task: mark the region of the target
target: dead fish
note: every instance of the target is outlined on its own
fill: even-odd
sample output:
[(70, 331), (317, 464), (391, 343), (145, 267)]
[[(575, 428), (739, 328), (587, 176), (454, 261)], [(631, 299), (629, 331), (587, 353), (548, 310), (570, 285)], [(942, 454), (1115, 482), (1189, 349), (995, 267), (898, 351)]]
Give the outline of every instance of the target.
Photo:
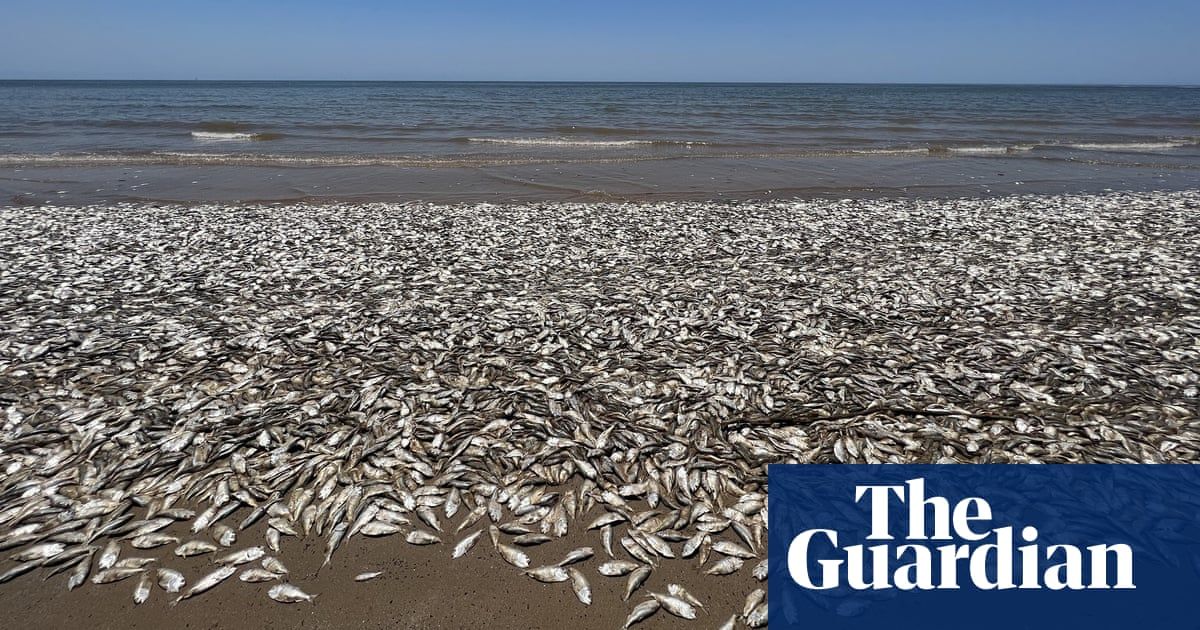
[(745, 601), (742, 613), (743, 617), (749, 617), (755, 608), (765, 600), (767, 594), (761, 589), (756, 589), (748, 594)]
[(769, 610), (766, 601), (758, 605), (750, 614), (746, 616), (746, 624), (752, 628), (759, 628), (767, 626), (768, 622), (768, 614)]
[(373, 571), (371, 572), (366, 572), (358, 574), (354, 577), (354, 581), (359, 582), (363, 582), (371, 580), (376, 578), (383, 574), (383, 571)]
[(10, 556), (10, 559), (19, 562), (42, 560), (58, 555), (64, 551), (65, 545), (61, 543), (42, 543), (28, 548)]
[(474, 533), (461, 540), (460, 542), (456, 544), (452, 552), (452, 558), (455, 559), (461, 557), (470, 551), (482, 535), (483, 530), (479, 530)]
[(175, 603), (199, 595), (213, 588), (234, 574), (238, 570), (233, 566), (224, 566), (206, 575), (172, 603)]
[(279, 579), (279, 575), (265, 569), (257, 567), (251, 567), (244, 570), (239, 575), (239, 580), (243, 582), (252, 583), (271, 581)]
[(630, 573), (627, 582), (626, 588), (623, 598), (626, 602), (630, 597), (647, 579), (651, 573), (650, 567), (642, 566)]
[(526, 574), (541, 582), (550, 583), (554, 583), (567, 581), (569, 577), (567, 570), (557, 566), (544, 566), (531, 569), (526, 571)]
[(415, 545), (423, 545), (436, 544), (441, 542), (440, 538), (433, 534), (422, 530), (413, 530), (407, 534), (405, 538), (406, 542)]
[(222, 547), (229, 547), (235, 544), (237, 536), (235, 530), (221, 522), (213, 526), (210, 533), (214, 541)]
[(595, 529), (621, 522), (627, 519), (623, 516), (613, 512), (607, 512), (593, 520), (586, 528), (588, 530)]
[(739, 544), (729, 541), (720, 541), (713, 544), (712, 550), (727, 556), (735, 557), (745, 559), (751, 559), (757, 557), (754, 553)]
[(691, 557), (706, 542), (710, 535), (704, 532), (699, 532), (684, 543), (680, 556), (686, 558)]
[(313, 602), (316, 596), (308, 594), (291, 584), (287, 583), (283, 583), (272, 587), (268, 592), (268, 596), (275, 601), (282, 603)]
[(657, 600), (650, 599), (635, 606), (626, 620), (623, 626), (624, 630), (648, 618), (657, 612), (661, 606)]
[(567, 571), (571, 580), (573, 590), (579, 600), (585, 605), (590, 605), (592, 598), (590, 585), (583, 574), (575, 568), (571, 567)]
[(159, 568), (157, 571), (157, 577), (158, 585), (165, 591), (169, 593), (178, 593), (186, 583), (184, 576), (180, 572), (167, 568)]
[(536, 546), (553, 540), (553, 538), (544, 534), (532, 533), (527, 533), (516, 536), (512, 541), (515, 544), (522, 546)]
[(256, 546), (237, 551), (215, 559), (214, 562), (218, 564), (239, 565), (261, 559), (266, 555), (266, 551), (261, 547)]
[(586, 560), (594, 556), (594, 550), (590, 547), (581, 547), (571, 551), (565, 556), (563, 560), (559, 562), (557, 566), (565, 566)]
[(93, 575), (92, 582), (95, 584), (104, 584), (117, 582), (142, 573), (144, 569), (138, 568), (120, 568), (115, 567), (103, 570)]
[(720, 576), (732, 574), (740, 569), (744, 564), (744, 560), (734, 557), (728, 557), (715, 563), (704, 572), (708, 574)]
[(703, 603), (701, 602), (683, 587), (678, 584), (672, 583), (667, 585), (667, 590), (670, 595), (678, 598), (688, 603), (697, 608), (704, 608)]
[(665, 595), (657, 593), (651, 593), (652, 597), (654, 597), (665, 610), (673, 615), (686, 619), (691, 620), (696, 618), (697, 612), (695, 607), (689, 603), (679, 598), (669, 595)]
[(393, 535), (403, 530), (399, 525), (377, 521), (372, 521), (363, 526), (360, 531), (363, 535), (373, 537), (379, 537)]
[(598, 572), (602, 575), (612, 577), (624, 576), (641, 566), (637, 563), (624, 560), (613, 560), (601, 564), (598, 568)]
[(213, 552), (217, 550), (217, 546), (205, 541), (196, 540), (183, 543), (174, 550), (174, 554), (181, 557), (189, 557)]
[(718, 630), (735, 630), (738, 617), (738, 614), (733, 614), (720, 626)]
[(524, 569), (528, 567), (530, 563), (529, 557), (523, 552), (513, 547), (502, 544), (497, 544), (496, 549), (504, 560), (510, 564), (518, 568)]
[(11, 568), (0, 574), (0, 584), (3, 584), (40, 566), (40, 562), (36, 561), (28, 561)]
[(132, 557), (130, 558), (124, 558), (116, 562), (113, 567), (119, 569), (142, 569), (157, 561), (155, 558), (141, 557)]
[(288, 574), (289, 572), (285, 565), (277, 558), (268, 556), (262, 559), (261, 564), (262, 567), (267, 570), (277, 574)]
[(760, 581), (766, 580), (768, 576), (768, 559), (764, 559), (756, 565), (753, 570), (753, 576)]
[(100, 555), (97, 566), (100, 570), (111, 568), (116, 562), (120, 553), (120, 547), (116, 540), (112, 540), (107, 543)]
[(67, 586), (69, 590), (73, 590), (85, 582), (90, 570), (91, 560), (90, 556), (78, 562), (68, 575)]
[(147, 601), (150, 595), (152, 583), (149, 573), (144, 571), (133, 592), (133, 600), (135, 605), (139, 605)]

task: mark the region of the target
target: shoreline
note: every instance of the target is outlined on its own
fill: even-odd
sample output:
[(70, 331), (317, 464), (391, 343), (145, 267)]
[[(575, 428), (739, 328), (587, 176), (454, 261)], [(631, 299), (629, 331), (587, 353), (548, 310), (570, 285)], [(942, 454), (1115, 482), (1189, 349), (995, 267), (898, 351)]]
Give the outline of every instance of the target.
[(627, 162), (567, 162), (551, 160), (534, 164), (428, 167), (406, 166), (288, 166), (202, 165), (46, 166), (12, 165), (0, 168), (0, 205), (81, 205), (125, 202), (201, 204), (206, 202), (249, 203), (411, 202), (438, 203), (490, 203), (735, 200), (739, 201), (905, 197), (920, 199), (1004, 196), (1022, 194), (1097, 194), (1115, 191), (1200, 190), (1200, 173), (1191, 158), (1130, 154), (1117, 161), (983, 156), (889, 155), (846, 157), (700, 157)]
[[(105, 586), (87, 582), (74, 591), (40, 565), (0, 586), (0, 610), (24, 627), (104, 626), (439, 627), (479, 624), (618, 628), (635, 605), (676, 583), (705, 605), (694, 622), (659, 612), (634, 628), (717, 626), (733, 615), (744, 628), (743, 603), (765, 584), (752, 575), (765, 556), (765, 465), (782, 462), (1028, 463), (1194, 463), (1200, 455), (1195, 413), (1200, 387), (1200, 190), (1161, 192), (989, 197), (628, 203), (238, 205), (234, 204), (0, 207), (0, 247), (10, 264), (0, 275), (0, 541), (17, 541), (0, 555), (0, 575), (18, 566), (9, 556), (57, 536), (65, 547), (47, 561), (119, 539), (122, 558), (149, 557), (195, 581), (214, 566), (208, 555), (182, 560), (170, 553), (178, 542), (138, 551), (122, 535), (171, 513), (156, 531), (181, 539), (214, 539), (205, 513), (237, 531), (235, 544), (216, 553), (271, 545), (269, 529), (310, 530), (307, 536), (283, 536), (277, 556), (316, 603), (281, 605), (236, 577), (174, 608), (157, 585), (142, 606), (130, 599), (138, 576)], [(593, 556), (571, 565), (587, 576), (594, 600), (584, 607), (568, 582), (542, 585), (502, 559), (523, 528), (551, 539), (524, 549), (534, 566), (554, 564), (572, 550), (590, 546)], [(647, 583), (623, 601), (627, 577), (603, 577), (596, 567), (611, 559), (593, 519), (607, 515), (614, 557), (651, 568)], [(335, 526), (360, 529), (365, 523), (400, 524), (391, 534), (342, 538), (326, 569), (319, 570)], [(749, 555), (731, 576), (705, 574), (730, 553)], [(451, 547), (475, 531), (481, 536), (464, 558), (451, 559)], [(441, 543), (418, 547), (404, 540), (415, 529), (439, 536)], [(268, 514), (242, 530), (237, 525), (258, 506)], [(379, 579), (356, 584), (355, 573), (383, 568)]]

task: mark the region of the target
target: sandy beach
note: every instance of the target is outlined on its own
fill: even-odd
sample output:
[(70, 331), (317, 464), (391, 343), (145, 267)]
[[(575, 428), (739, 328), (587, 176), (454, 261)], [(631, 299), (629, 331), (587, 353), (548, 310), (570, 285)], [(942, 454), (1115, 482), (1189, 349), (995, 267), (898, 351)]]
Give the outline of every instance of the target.
[[(973, 463), (1194, 462), (1200, 452), (1196, 415), (1200, 393), (1200, 192), (1189, 191), (982, 198), (629, 203), (42, 206), (0, 209), (0, 613), (18, 627), (620, 628), (640, 603), (652, 612), (636, 628), (765, 625), (766, 466), (773, 463), (865, 462)], [(220, 565), (232, 567), (220, 584), (179, 603), (157, 583), (164, 568), (184, 575), (183, 594)], [(128, 574), (98, 585), (102, 557), (115, 546)], [(317, 598), (312, 602), (278, 603), (267, 592), (284, 581)], [(289, 568), (255, 584), (239, 579), (268, 556)], [(185, 559), (173, 552), (188, 541), (207, 541), (213, 549)], [(152, 582), (146, 602), (133, 602), (138, 582)], [(542, 566), (550, 584), (526, 575)], [(639, 572), (645, 581), (622, 597)]]

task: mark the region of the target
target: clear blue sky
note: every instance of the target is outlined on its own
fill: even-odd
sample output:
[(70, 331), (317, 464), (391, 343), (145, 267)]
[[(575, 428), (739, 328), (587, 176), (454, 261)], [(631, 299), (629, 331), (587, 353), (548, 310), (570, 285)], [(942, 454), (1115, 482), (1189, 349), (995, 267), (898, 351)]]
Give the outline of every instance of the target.
[(0, 0), (0, 78), (534, 80), (1059, 83), (1149, 83), (1200, 84), (1200, 0), (659, 0), (562, 0), (314, 1), (310, 0), (110, 1)]

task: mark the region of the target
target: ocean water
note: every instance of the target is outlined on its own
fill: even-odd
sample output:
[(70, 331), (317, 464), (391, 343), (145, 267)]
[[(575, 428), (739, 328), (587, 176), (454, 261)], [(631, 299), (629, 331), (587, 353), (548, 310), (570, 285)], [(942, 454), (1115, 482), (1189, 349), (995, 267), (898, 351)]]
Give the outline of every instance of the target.
[[(9, 82), (0, 82), (0, 192), (17, 202), (35, 202), (43, 197), (203, 199), (207, 196), (245, 198), (361, 197), (467, 198), (516, 197), (787, 195), (810, 191), (904, 191), (982, 192), (1026, 186), (1030, 190), (1193, 186), (1200, 177), (1200, 89), (1185, 87), (936, 86), (896, 85), (247, 82)], [(43, 180), (61, 181), (64, 193)]]

